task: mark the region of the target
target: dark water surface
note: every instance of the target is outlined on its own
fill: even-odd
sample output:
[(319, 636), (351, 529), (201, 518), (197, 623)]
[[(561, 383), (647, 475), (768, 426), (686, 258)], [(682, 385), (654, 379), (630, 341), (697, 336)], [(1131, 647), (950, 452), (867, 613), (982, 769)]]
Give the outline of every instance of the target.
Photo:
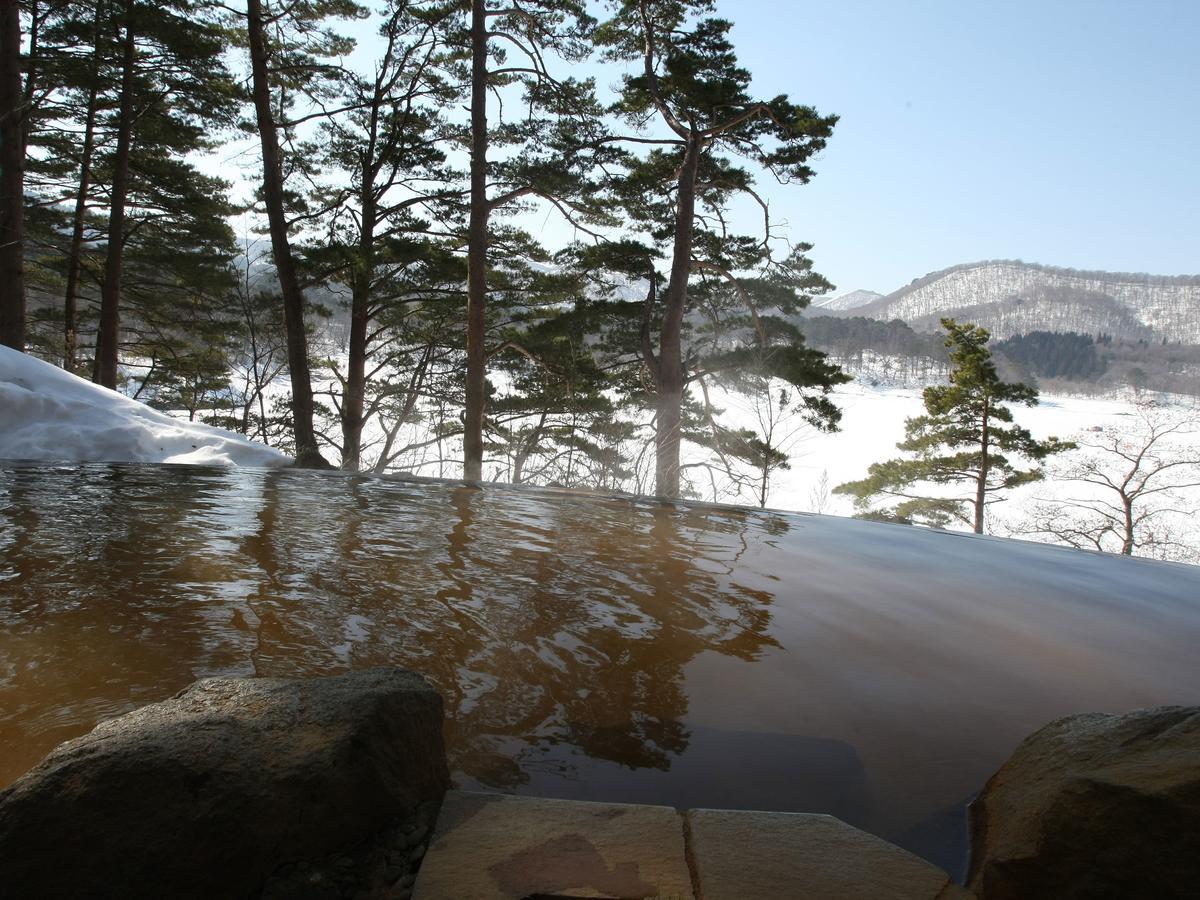
[(957, 870), (964, 854), (962, 806), (1027, 733), (1060, 714), (1200, 701), (1200, 568), (1097, 555), (1038, 545), (823, 517), (580, 497), (316, 473), (179, 467), (10, 465), (0, 468), (0, 785), (8, 784), (59, 742), (140, 704), (165, 698), (199, 677), (219, 674), (292, 676), (394, 664), (424, 672), (446, 697), (450, 761), (461, 786), (574, 798), (832, 813)]

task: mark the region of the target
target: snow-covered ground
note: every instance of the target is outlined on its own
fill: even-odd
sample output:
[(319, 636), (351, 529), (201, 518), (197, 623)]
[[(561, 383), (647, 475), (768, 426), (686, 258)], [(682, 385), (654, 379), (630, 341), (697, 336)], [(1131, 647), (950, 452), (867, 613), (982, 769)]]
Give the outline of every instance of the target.
[[(894, 445), (903, 438), (905, 419), (924, 413), (921, 389), (874, 387), (856, 381), (838, 388), (832, 396), (844, 415), (838, 432), (826, 435), (804, 427), (798, 435), (792, 453), (791, 469), (773, 474), (769, 505), (780, 508), (813, 511), (812, 492), (818, 488), (823, 473), (827, 473), (828, 488), (865, 477), (870, 464), (901, 455)], [(1014, 407), (1014, 419), (1040, 439), (1052, 436), (1068, 439), (1083, 431), (1129, 420), (1135, 407), (1127, 400), (1067, 397), (1043, 395), (1037, 408)], [(852, 498), (832, 494), (820, 511), (840, 515), (853, 514)], [(737, 400), (726, 398), (735, 422), (749, 424), (749, 412), (736, 408)], [(1033, 493), (1045, 493), (1044, 484), (1025, 489)]]
[(222, 429), (175, 418), (25, 354), (0, 345), (0, 459), (37, 459), (41, 460), (174, 463), (255, 466), (281, 466), (291, 461), (281, 452)]
[[(865, 477), (870, 464), (904, 455), (894, 445), (903, 438), (905, 419), (925, 413), (920, 388), (874, 386), (857, 380), (835, 390), (834, 400), (844, 413), (839, 432), (824, 435), (794, 420), (790, 468), (772, 473), (768, 507), (849, 516), (855, 513), (852, 497), (831, 493), (837, 485)], [(1144, 425), (1133, 396), (1100, 398), (1043, 394), (1035, 407), (1012, 406), (1015, 422), (1029, 429), (1036, 438), (1095, 441), (1109, 434), (1136, 435)], [(987, 530), (992, 534), (1055, 542), (1048, 535), (1037, 533), (1033, 525), (1040, 509), (1063, 508), (1080, 499), (1116, 499), (1111, 492), (1064, 478), (1085, 451), (1076, 449), (1053, 457), (1045, 465), (1045, 479), (1007, 492), (1002, 501), (988, 507)], [(1200, 489), (1193, 487), (1180, 492), (1147, 495), (1138, 509), (1162, 508), (1166, 510), (1154, 524), (1159, 537), (1181, 544), (1168, 557), (1185, 561), (1200, 559)], [(727, 405), (729, 423), (754, 428), (756, 411), (744, 398), (724, 395), (719, 402)], [(1195, 456), (1196, 432), (1187, 431), (1159, 447), (1164, 452)], [(1165, 415), (1183, 416), (1193, 407), (1188, 399), (1164, 396), (1155, 399), (1166, 406)], [(1194, 481), (1195, 470), (1179, 469), (1162, 480)], [(747, 487), (733, 502), (756, 503), (758, 498)], [(1104, 548), (1119, 547), (1119, 539), (1108, 538)], [(964, 492), (949, 490), (946, 494), (962, 496)], [(1108, 456), (1106, 463), (1120, 462)]]

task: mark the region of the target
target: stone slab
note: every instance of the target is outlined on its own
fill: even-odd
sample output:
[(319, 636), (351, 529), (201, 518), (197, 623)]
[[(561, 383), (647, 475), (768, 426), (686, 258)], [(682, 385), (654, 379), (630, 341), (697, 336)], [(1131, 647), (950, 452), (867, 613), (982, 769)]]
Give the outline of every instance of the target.
[(941, 870), (910, 853), (826, 815), (715, 810), (692, 810), (686, 814), (690, 837), (690, 846), (703, 900), (747, 900), (752, 897), (776, 900), (951, 900), (968, 896)]
[(693, 900), (692, 884), (686, 860), (682, 817), (670, 807), (568, 801), (460, 791), (447, 792), (429, 848), (415, 884), (414, 900), (519, 900), (533, 896), (597, 898)]

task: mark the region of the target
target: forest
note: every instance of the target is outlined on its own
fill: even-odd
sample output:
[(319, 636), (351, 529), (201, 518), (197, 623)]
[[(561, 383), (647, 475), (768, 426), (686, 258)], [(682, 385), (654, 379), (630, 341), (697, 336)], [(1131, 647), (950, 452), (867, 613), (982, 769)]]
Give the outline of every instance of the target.
[[(814, 270), (804, 245), (774, 222), (755, 179), (803, 186), (837, 119), (783, 97), (755, 98), (724, 21), (705, 0), (620, 0), (594, 19), (592, 6), (575, 0), (394, 0), (373, 8), (349, 0), (251, 1), (237, 8), (203, 0), (4, 1), (2, 272), (0, 340), (139, 399), (282, 446), (301, 464), (381, 471), (435, 458), (473, 480), (503, 472), (507, 480), (642, 490), (678, 497), (702, 463), (680, 458), (683, 439), (710, 449), (718, 466), (754, 465), (779, 455), (761, 435), (723, 424), (713, 390), (788, 391), (788, 404), (816, 428), (835, 428), (839, 413), (827, 395), (847, 377), (821, 353), (806, 346), (795, 313), (831, 286)], [(586, 61), (618, 73), (609, 86), (573, 76)], [(528, 225), (553, 218), (563, 239), (548, 245)]]
[[(1121, 339), (1109, 334), (1035, 330), (993, 342), (991, 348), (1004, 377), (1052, 392), (1072, 394), (1104, 394), (1123, 391), (1165, 393), (1200, 398), (1200, 346), (1174, 343), (1165, 340)], [(856, 377), (874, 378), (882, 369), (891, 372), (894, 379), (917, 387), (945, 377), (948, 370), (948, 357), (940, 334), (914, 328), (899, 318), (886, 322), (862, 316), (833, 316), (809, 315), (801, 320), (807, 342)]]

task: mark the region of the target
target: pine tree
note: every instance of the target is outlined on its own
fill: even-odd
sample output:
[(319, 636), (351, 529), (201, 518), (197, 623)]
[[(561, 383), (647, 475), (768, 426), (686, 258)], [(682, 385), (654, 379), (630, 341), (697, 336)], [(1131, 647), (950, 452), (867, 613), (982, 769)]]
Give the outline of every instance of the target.
[[(547, 60), (578, 62), (591, 53), (590, 31), (595, 23), (581, 0), (532, 0), (518, 4), (471, 0), (464, 56), (470, 93), (470, 183), (467, 243), (468, 277), (465, 402), (463, 443), (465, 479), (482, 480), (487, 380), (490, 278), (496, 255), (490, 252), (497, 243), (491, 224), (493, 215), (531, 198), (542, 197), (573, 224), (581, 227), (601, 214), (590, 198), (587, 174), (609, 151), (595, 139), (600, 110), (594, 102), (592, 82), (555, 76)], [(494, 128), (489, 121), (488, 95), (509, 85), (523, 86), (524, 120)], [(508, 152), (504, 159), (489, 158), (490, 150), (500, 147)]]
[[(749, 95), (750, 73), (739, 65), (728, 35), (731, 23), (717, 18), (696, 18), (713, 9), (710, 0), (620, 0), (615, 16), (598, 33), (612, 57), (640, 62), (640, 73), (626, 77), (617, 110), (635, 128), (655, 120), (664, 131), (612, 137), (606, 140), (655, 147), (643, 158), (631, 159), (627, 175), (612, 185), (625, 213), (656, 242), (671, 242), (669, 276), (660, 302), (656, 291), (646, 301), (653, 309), (645, 322), (657, 328), (657, 348), (647, 336), (642, 342), (642, 362), (654, 382), (656, 439), (656, 493), (671, 498), (680, 494), (680, 444), (687, 430), (685, 392), (700, 371), (688, 358), (683, 334), (690, 307), (689, 286), (694, 277), (723, 283), (754, 321), (762, 356), (783, 375), (804, 375), (794, 386), (830, 389), (837, 380), (836, 369), (820, 366), (813, 355), (789, 360), (782, 327), (765, 324), (760, 305), (765, 294), (791, 305), (807, 303), (795, 287), (819, 287), (801, 253), (780, 262), (772, 257), (773, 230), (767, 204), (754, 189), (752, 174), (737, 161), (746, 159), (784, 183), (804, 184), (814, 174), (805, 162), (824, 147), (836, 120), (780, 96), (763, 102)], [(735, 197), (748, 198), (763, 210), (764, 233), (756, 236), (727, 233), (727, 208)], [(814, 402), (814, 411), (831, 428), (837, 420), (833, 404)], [(776, 351), (766, 353), (769, 338)], [(734, 364), (736, 353), (724, 361)]]
[[(223, 130), (233, 126), (239, 92), (219, 58), (227, 35), (208, 7), (186, 0), (171, 0), (157, 6), (115, 0), (93, 4), (71, 3), (29, 4), (37, 29), (30, 39), (31, 114), (28, 139), (30, 292), (38, 298), (30, 318), (31, 347), (74, 371), (88, 342), (79, 340), (99, 305), (103, 323), (91, 369), (115, 387), (118, 360), (133, 370), (132, 387), (146, 393), (145, 374), (164, 377), (168, 360), (185, 368), (208, 351), (210, 321), (221, 318), (233, 249), (227, 183), (200, 174), (190, 157), (213, 147)], [(49, 331), (61, 328), (61, 344)]]
[(203, 181), (184, 158), (211, 145), (210, 133), (233, 124), (237, 106), (237, 90), (220, 57), (226, 45), (224, 30), (211, 8), (197, 0), (172, 0), (151, 6), (143, 0), (120, 0), (111, 4), (111, 25), (120, 34), (115, 62), (119, 73), (115, 102), (115, 147), (104, 163), (108, 173), (108, 228), (93, 376), (95, 382), (114, 389), (117, 385), (123, 277), (130, 236), (139, 225), (137, 207), (157, 207), (174, 187), (162, 188), (157, 181), (166, 173), (190, 183), (184, 204), (173, 209), (181, 221), (197, 221), (191, 187)]
[(0, 0), (0, 343), (21, 351), (25, 350), (24, 225), (24, 208), (25, 130), (29, 111), (21, 75), (21, 18), (18, 0)]
[[(1038, 390), (1027, 385), (1000, 381), (987, 343), (990, 337), (987, 329), (942, 318), (951, 360), (950, 384), (927, 387), (924, 392), (925, 415), (906, 419), (905, 438), (896, 447), (913, 455), (870, 465), (866, 479), (839, 485), (833, 492), (853, 496), (857, 508), (868, 517), (943, 527), (956, 521), (970, 526), (976, 534), (984, 531), (986, 506), (1001, 499), (1000, 493), (1043, 478), (1041, 468), (1018, 469), (1009, 456), (1039, 462), (1074, 445), (1054, 439), (1036, 441), (1028, 430), (1014, 424), (1008, 402), (1032, 407), (1038, 403)], [(915, 486), (921, 484), (967, 488), (968, 495), (915, 493)], [(898, 498), (893, 508), (880, 510), (872, 506), (877, 497)]]
[[(252, 99), (261, 148), (263, 171), (263, 199), (266, 209), (275, 265), (278, 275), (286, 325), (293, 427), (297, 465), (321, 467), (328, 465), (320, 454), (314, 429), (314, 403), (305, 319), (305, 300), (290, 239), (283, 151), (280, 134), (298, 122), (280, 121), (280, 113), (290, 113), (296, 95), (322, 98), (337, 75), (337, 67), (321, 61), (348, 51), (353, 43), (325, 29), (323, 22), (330, 17), (357, 18), (363, 14), (363, 8), (350, 0), (317, 0), (305, 3), (271, 5), (260, 0), (247, 0), (246, 22), (251, 68)], [(276, 104), (275, 92), (282, 94)]]
[[(339, 97), (342, 107), (324, 120), (311, 152), (326, 178), (312, 205), (325, 211), (312, 242), (304, 246), (306, 262), (319, 282), (348, 286), (350, 318), (345, 372), (333, 365), (333, 373), (341, 388), (331, 398), (337, 410), (341, 435), (341, 468), (353, 470), (360, 468), (364, 426), (407, 389), (407, 379), (415, 374), (417, 388), (424, 377), (406, 366), (420, 367), (426, 356), (427, 325), (443, 319), (417, 307), (444, 301), (452, 285), (463, 280), (462, 266), (445, 252), (446, 237), (429, 238), (435, 222), (452, 221), (465, 192), (456, 173), (447, 168), (445, 147), (456, 137), (440, 110), (452, 104), (459, 93), (446, 79), (447, 34), (455, 9), (435, 0), (427, 3), (392, 2), (385, 10), (379, 32), (384, 47), (371, 75), (344, 74)], [(376, 383), (368, 386), (368, 360)]]
[(497, 367), (507, 374), (508, 391), (490, 401), (489, 434), (491, 448), (508, 458), (508, 479), (514, 483), (542, 483), (569, 487), (612, 488), (629, 473), (621, 445), (633, 432), (633, 424), (621, 420), (610, 374), (603, 366), (603, 356), (596, 351), (595, 340), (606, 328), (604, 305), (590, 302), (576, 272), (569, 267), (530, 280), (531, 293), (546, 299), (546, 304), (521, 310), (501, 335), (503, 342), (493, 352)]
[[(78, 177), (75, 183), (75, 201), (71, 224), (71, 241), (68, 253), (63, 305), (63, 368), (73, 372), (77, 363), (79, 328), (78, 303), (83, 264), (84, 240), (88, 208), (92, 190), (94, 157), (97, 144), (97, 122), (101, 95), (100, 74), (104, 51), (104, 32), (103, 25), (106, 20), (106, 0), (96, 0), (92, 22), (92, 50), (90, 59), (83, 63), (85, 70), (82, 89), (85, 98), (82, 110), (84, 128), (82, 144), (79, 149)], [(71, 153), (62, 156), (71, 160)], [(71, 56), (67, 53), (66, 59), (71, 62)]]

